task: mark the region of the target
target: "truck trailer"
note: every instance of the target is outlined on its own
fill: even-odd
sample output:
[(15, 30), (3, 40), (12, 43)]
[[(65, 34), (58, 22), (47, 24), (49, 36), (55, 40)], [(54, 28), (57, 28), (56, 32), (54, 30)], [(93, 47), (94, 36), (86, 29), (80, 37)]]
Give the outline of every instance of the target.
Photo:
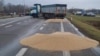
[(65, 4), (57, 4), (47, 5), (43, 5), (43, 6), (40, 4), (34, 4), (34, 6), (31, 11), (31, 16), (36, 17), (43, 17), (47, 19), (48, 18), (56, 18), (54, 17), (64, 18), (66, 16), (67, 10), (67, 5)]

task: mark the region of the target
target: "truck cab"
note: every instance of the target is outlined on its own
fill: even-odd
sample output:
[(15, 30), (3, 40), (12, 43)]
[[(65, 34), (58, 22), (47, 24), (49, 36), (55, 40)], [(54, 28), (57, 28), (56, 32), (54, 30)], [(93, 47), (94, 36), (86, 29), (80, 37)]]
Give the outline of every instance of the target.
[(31, 12), (30, 11), (31, 16), (36, 17), (36, 18), (39, 17), (39, 16), (41, 12), (41, 5), (39, 4), (34, 4), (34, 8), (33, 6)]

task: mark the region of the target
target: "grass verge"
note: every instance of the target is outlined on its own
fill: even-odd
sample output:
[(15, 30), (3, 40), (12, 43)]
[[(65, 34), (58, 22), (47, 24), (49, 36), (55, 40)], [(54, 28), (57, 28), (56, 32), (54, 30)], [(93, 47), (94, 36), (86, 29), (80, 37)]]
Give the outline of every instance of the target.
[[(90, 25), (85, 22), (86, 21), (100, 21), (100, 19), (98, 18), (91, 17), (77, 16), (72, 15), (71, 17), (74, 19), (71, 21), (76, 27), (78, 27), (81, 32), (87, 36), (91, 38), (99, 41), (100, 43), (100, 30), (96, 28), (95, 27)], [(69, 18), (68, 18), (69, 20), (71, 19)], [(70, 16), (69, 15), (69, 17), (70, 17)]]

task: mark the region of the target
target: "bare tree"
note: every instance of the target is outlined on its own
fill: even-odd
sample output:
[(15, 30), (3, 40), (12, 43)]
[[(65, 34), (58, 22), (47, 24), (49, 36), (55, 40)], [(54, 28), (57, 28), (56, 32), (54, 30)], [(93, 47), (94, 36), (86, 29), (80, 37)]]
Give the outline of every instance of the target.
[[(16, 5), (9, 3), (4, 5), (4, 0), (0, 0), (0, 14), (3, 15), (8, 15), (12, 13), (22, 14), (26, 13), (30, 11), (30, 7), (29, 6), (18, 4), (20, 5)], [(25, 11), (24, 12), (24, 10), (25, 10)]]
[(4, 0), (0, 0), (0, 12), (3, 11)]
[[(21, 4), (17, 5), (14, 5), (10, 3), (9, 3), (5, 6), (4, 7), (4, 12), (10, 14), (8, 13), (12, 13), (16, 12), (18, 14), (23, 14), (24, 12), (24, 5), (19, 5)], [(30, 11), (30, 7), (26, 6), (25, 7), (25, 13), (26, 13)]]

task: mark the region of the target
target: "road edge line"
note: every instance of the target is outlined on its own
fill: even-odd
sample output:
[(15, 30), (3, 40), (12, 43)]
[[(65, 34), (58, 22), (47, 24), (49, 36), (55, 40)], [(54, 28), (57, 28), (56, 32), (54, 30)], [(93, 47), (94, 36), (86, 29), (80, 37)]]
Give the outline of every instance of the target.
[[(65, 19), (69, 22), (70, 26), (71, 24), (73, 28), (77, 28), (78, 30), (76, 30), (82, 37), (86, 37), (85, 36), (84, 34), (80, 32), (78, 28), (73, 25), (67, 18), (63, 18)], [(98, 47), (91, 49), (93, 53), (94, 52), (97, 56), (97, 52), (99, 55), (100, 53), (98, 50), (99, 49), (95, 49)]]
[(12, 25), (9, 25), (5, 26), (5, 28), (8, 28), (14, 26)]
[(78, 34), (79, 32), (80, 36), (85, 37), (85, 35), (79, 31), (79, 29), (72, 24), (67, 18), (63, 18), (66, 19), (69, 23), (77, 32)]
[(23, 56), (26, 52), (28, 49), (29, 48), (23, 48), (15, 55), (18, 56)]

